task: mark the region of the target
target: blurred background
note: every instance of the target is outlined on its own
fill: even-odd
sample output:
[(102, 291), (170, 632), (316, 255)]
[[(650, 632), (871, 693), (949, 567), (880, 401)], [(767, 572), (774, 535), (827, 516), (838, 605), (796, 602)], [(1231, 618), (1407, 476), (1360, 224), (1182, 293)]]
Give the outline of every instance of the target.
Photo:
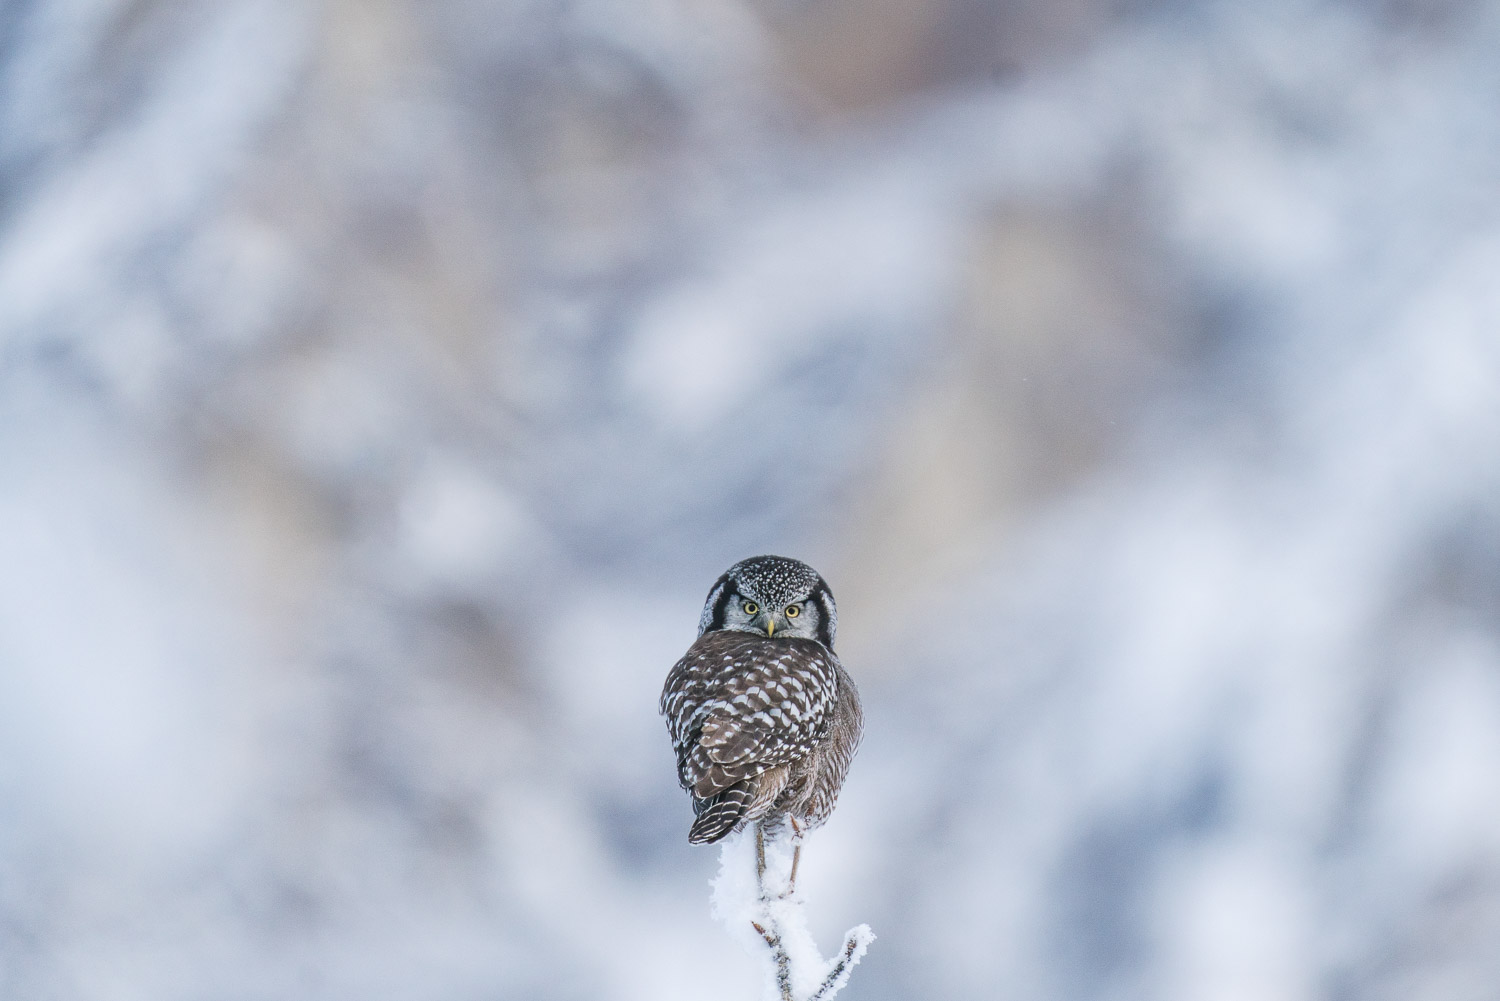
[(865, 694), (868, 734), (837, 813), (805, 851), (803, 881), (823, 948), (860, 920), (880, 935), (844, 996), (851, 999), (1494, 999), (1500, 984), (1500, 51), (1500, 8), (1480, 0), (1206, 2), (987, 0), (8, 0), (0, 5), (0, 996), (21, 1001), (755, 999), (758, 969), (707, 912), (717, 852), (693, 847), (656, 696), (714, 578), (736, 558), (767, 551), (802, 557), (824, 572), (840, 602), (840, 652)]

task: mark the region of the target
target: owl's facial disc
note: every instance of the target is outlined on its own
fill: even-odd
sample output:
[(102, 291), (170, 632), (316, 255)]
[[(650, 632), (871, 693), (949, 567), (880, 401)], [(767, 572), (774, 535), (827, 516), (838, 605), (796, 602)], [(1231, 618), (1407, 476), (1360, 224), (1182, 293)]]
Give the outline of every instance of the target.
[(768, 638), (798, 636), (817, 639), (817, 613), (811, 606), (804, 610), (809, 601), (809, 595), (798, 595), (796, 600), (783, 605), (770, 605), (754, 597), (747, 597), (745, 593), (750, 587), (744, 587), (734, 594), (726, 611), (724, 628), (765, 634)]
[(700, 619), (700, 633), (714, 628), (762, 634), (769, 639), (802, 638), (815, 640), (832, 649), (836, 625), (836, 611), (827, 585), (813, 569), (799, 561), (767, 556), (741, 561), (724, 574), (711, 590)]

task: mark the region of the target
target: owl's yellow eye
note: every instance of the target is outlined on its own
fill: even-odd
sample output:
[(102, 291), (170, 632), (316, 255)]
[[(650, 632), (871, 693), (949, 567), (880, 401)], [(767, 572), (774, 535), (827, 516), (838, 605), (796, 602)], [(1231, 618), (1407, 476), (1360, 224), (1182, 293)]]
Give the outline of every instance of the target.
[(796, 618), (800, 613), (800, 606), (794, 604), (786, 607), (785, 614), (788, 618)]
[(742, 606), (744, 612), (748, 615), (756, 615), (759, 611), (759, 606), (755, 603), (751, 601), (745, 601)]

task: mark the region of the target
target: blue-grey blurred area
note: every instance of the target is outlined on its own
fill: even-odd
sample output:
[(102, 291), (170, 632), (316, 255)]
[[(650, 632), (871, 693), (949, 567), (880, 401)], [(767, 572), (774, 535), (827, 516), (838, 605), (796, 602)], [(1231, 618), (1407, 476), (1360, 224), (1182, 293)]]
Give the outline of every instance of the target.
[(713, 579), (738, 557), (776, 551), (818, 566), (840, 600), (840, 652), (865, 694), (868, 736), (832, 823), (808, 840), (801, 877), (823, 947), (861, 920), (880, 935), (845, 998), (1218, 1001), (1493, 1000), (1500, 984), (1500, 43), (1500, 8), (1483, 0), (1184, 2), (916, 0), (8, 0), (0, 5), (0, 997), (22, 1001), (753, 1000), (759, 970), (707, 913), (715, 851), (694, 847), (656, 699)]

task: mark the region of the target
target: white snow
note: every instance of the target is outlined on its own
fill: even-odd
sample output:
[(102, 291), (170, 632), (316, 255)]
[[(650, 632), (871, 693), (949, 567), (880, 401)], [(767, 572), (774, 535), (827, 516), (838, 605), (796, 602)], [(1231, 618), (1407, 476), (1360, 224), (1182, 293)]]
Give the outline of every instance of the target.
[(728, 836), (721, 845), (718, 873), (712, 884), (712, 914), (758, 963), (764, 973), (764, 1001), (783, 1001), (778, 985), (777, 950), (768, 944), (768, 932), (788, 958), (793, 996), (799, 1001), (817, 997), (821, 1001), (831, 998), (842, 989), (876, 937), (866, 923), (849, 930), (839, 948), (827, 959), (822, 955), (809, 928), (802, 879), (792, 891), (788, 887), (793, 861), (793, 845), (789, 837), (765, 842), (765, 887), (758, 880), (754, 828)]

